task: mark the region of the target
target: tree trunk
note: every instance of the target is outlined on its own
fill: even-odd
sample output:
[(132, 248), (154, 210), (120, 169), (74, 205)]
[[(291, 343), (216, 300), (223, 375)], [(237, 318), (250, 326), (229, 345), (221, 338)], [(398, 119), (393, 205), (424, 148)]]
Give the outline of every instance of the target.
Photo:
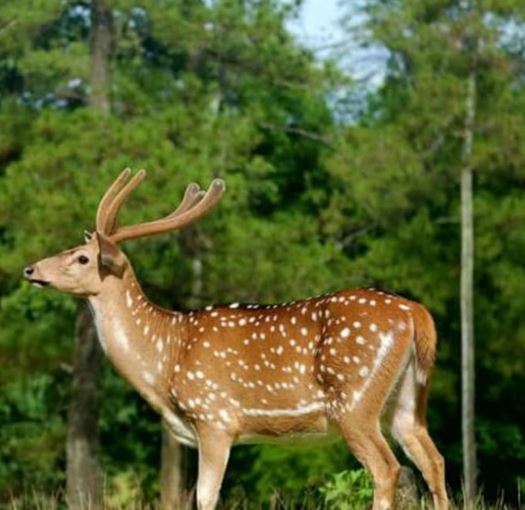
[(66, 487), (68, 506), (71, 510), (94, 510), (102, 508), (102, 482), (101, 471), (98, 460), (99, 443), (98, 436), (98, 393), (97, 389), (102, 357), (95, 329), (87, 306), (83, 304), (80, 309), (77, 318), (75, 332), (75, 344), (74, 365), (71, 400), (68, 415), (68, 427), (66, 453), (67, 459), (67, 482)]
[(92, 0), (91, 5), (91, 36), (90, 75), (90, 84), (91, 90), (89, 100), (89, 105), (95, 110), (99, 112), (109, 114), (111, 105), (110, 96), (111, 85), (110, 68), (110, 64), (113, 41), (113, 32), (112, 13), (105, 0)]
[(185, 454), (183, 446), (175, 439), (169, 431), (169, 427), (163, 420), (162, 427), (161, 471), (161, 506), (162, 510), (180, 510), (185, 508), (185, 485), (186, 481), (184, 475)]
[[(96, 333), (89, 310), (85, 305), (80, 308), (76, 322), (72, 393), (68, 416), (68, 429), (66, 451), (66, 488), (68, 504), (71, 510), (95, 510), (103, 507), (102, 475), (98, 457), (99, 445), (98, 422), (98, 383), (102, 358)], [(112, 18), (111, 11), (104, 0), (91, 0), (91, 48), (90, 63), (91, 67), (90, 80), (91, 91), (89, 104), (92, 109), (103, 114), (110, 114), (110, 66), (112, 39)]]
[(472, 151), (476, 104), (476, 75), (474, 67), (469, 74), (466, 104), (466, 110), (461, 177), (461, 326), (462, 348), (462, 431), (464, 488), (465, 508), (471, 508), (474, 504), (477, 490), (476, 486), (477, 466), (476, 462), (475, 419), (475, 379), (474, 348), (473, 299), (474, 255), (474, 237), (472, 191), (472, 169), (470, 163)]

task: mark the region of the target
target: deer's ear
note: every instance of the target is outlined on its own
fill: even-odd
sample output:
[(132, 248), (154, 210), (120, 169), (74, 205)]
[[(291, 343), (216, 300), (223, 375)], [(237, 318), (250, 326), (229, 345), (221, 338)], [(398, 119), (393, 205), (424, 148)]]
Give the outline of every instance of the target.
[(126, 264), (126, 260), (123, 254), (117, 245), (105, 235), (98, 232), (96, 234), (99, 247), (99, 260), (101, 266), (118, 276), (122, 276)]
[(84, 241), (87, 243), (91, 241), (93, 237), (93, 233), (89, 232), (88, 230), (84, 230)]

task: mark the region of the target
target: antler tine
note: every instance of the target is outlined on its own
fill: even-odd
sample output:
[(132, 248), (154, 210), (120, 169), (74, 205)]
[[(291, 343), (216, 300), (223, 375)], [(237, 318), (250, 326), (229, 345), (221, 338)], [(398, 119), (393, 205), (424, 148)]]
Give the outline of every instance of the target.
[(164, 220), (170, 219), (180, 215), (194, 207), (200, 202), (205, 195), (206, 191), (200, 190), (198, 192), (193, 198), (191, 202), (188, 202), (187, 206), (183, 209), (180, 206), (174, 211), (163, 219)]
[(96, 215), (96, 229), (99, 231), (104, 232), (103, 228), (104, 228), (108, 208), (110, 207), (111, 203), (116, 195), (120, 190), (129, 176), (131, 172), (130, 168), (125, 168), (106, 191), (99, 203)]
[(168, 217), (172, 217), (182, 213), (192, 207), (195, 203), (198, 197), (203, 196), (203, 193), (197, 183), (190, 183), (187, 187), (184, 194), (182, 201), (179, 205)]
[(137, 186), (142, 182), (146, 175), (146, 171), (142, 169), (130, 179), (125, 186), (118, 192), (109, 206), (105, 220), (105, 223), (102, 232), (103, 232), (109, 235), (115, 230), (117, 217), (119, 210), (126, 199)]
[[(117, 230), (110, 238), (115, 242), (145, 236), (151, 235), (167, 231), (179, 229), (195, 221), (206, 213), (218, 202), (225, 190), (225, 183), (220, 179), (214, 179), (203, 197), (199, 200), (189, 209), (176, 215), (173, 213), (161, 219), (136, 225), (126, 226)], [(196, 197), (200, 195), (200, 193)]]

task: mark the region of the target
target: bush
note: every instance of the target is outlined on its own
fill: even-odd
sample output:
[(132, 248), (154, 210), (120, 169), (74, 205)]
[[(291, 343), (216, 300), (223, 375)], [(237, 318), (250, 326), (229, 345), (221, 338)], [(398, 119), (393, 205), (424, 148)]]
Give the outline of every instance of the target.
[(348, 510), (360, 510), (368, 508), (373, 497), (373, 483), (370, 475), (364, 469), (350, 470), (343, 471), (332, 476), (319, 490), (324, 496), (324, 502), (327, 509)]

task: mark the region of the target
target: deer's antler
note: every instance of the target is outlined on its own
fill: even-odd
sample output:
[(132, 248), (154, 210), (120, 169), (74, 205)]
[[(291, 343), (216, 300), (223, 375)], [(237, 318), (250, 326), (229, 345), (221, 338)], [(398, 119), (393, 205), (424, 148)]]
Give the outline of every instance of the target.
[(103, 233), (108, 233), (106, 229), (106, 221), (108, 209), (115, 197), (122, 188), (131, 173), (131, 169), (125, 168), (108, 189), (100, 201), (97, 211), (96, 218), (96, 230)]
[(106, 215), (104, 229), (102, 232), (108, 235), (112, 235), (117, 229), (117, 219), (118, 213), (123, 203), (132, 192), (142, 181), (146, 177), (146, 172), (142, 169), (129, 180), (114, 196), (112, 201), (108, 207)]
[(116, 242), (182, 228), (198, 219), (209, 211), (218, 201), (225, 190), (225, 183), (220, 179), (214, 179), (206, 192), (202, 191), (196, 183), (192, 183), (187, 186), (183, 199), (177, 208), (170, 214), (158, 220), (117, 228), (117, 218), (120, 208), (131, 193), (142, 181), (147, 173), (143, 170), (139, 171), (125, 184), (130, 172), (127, 168), (114, 182), (107, 191), (100, 203), (97, 214), (97, 230), (107, 235)]

